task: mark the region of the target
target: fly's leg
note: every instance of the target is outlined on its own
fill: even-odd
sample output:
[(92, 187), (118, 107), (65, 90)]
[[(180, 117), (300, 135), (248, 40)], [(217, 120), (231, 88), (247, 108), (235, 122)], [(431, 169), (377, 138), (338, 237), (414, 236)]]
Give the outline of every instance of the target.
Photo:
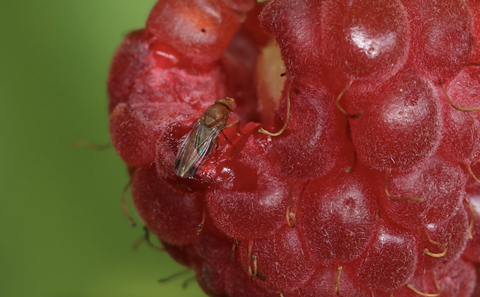
[(224, 129), (226, 129), (234, 126), (235, 124), (236, 126), (236, 128), (237, 132), (244, 136), (246, 135), (239, 129), (240, 121), (238, 120), (236, 120), (226, 125)]
[(215, 154), (216, 162), (218, 165), (218, 150), (219, 142), (219, 138), (217, 137), (215, 141)]
[[(240, 123), (239, 120), (234, 120), (236, 121), (233, 121), (227, 124), (224, 128), (225, 129), (227, 129), (235, 125)], [(238, 130), (238, 125), (237, 128)]]
[(220, 132), (225, 138), (228, 143), (234, 148), (235, 152), (237, 155), (239, 154), (237, 150), (233, 144), (227, 137), (223, 131), (224, 130), (220, 131)]

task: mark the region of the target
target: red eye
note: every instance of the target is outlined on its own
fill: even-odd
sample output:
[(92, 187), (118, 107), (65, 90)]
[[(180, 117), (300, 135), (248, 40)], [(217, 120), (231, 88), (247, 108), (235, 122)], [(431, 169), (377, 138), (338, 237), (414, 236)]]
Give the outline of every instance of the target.
[(216, 103), (220, 103), (226, 106), (230, 111), (234, 111), (236, 108), (236, 104), (234, 100), (234, 99), (227, 97), (226, 98), (222, 98), (216, 101)]

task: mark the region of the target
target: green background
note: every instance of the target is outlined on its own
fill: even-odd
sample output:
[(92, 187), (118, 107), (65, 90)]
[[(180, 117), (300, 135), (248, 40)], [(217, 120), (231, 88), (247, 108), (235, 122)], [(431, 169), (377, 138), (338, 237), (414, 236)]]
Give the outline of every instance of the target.
[(0, 255), (0, 296), (103, 297), (142, 296), (203, 296), (194, 282), (186, 290), (181, 287), (183, 281), (193, 276), (192, 272), (166, 284), (160, 285), (157, 280), (183, 270), (163, 253), (152, 250), (144, 244), (135, 252), (131, 246), (143, 234), (142, 227), (131, 228), (121, 209), (120, 199), (122, 190), (128, 181), (125, 166), (112, 148), (101, 151), (84, 148), (69, 148), (70, 143), (81, 139), (101, 144), (109, 142), (106, 85), (106, 80), (110, 61), (115, 49), (129, 31), (142, 27), (155, 0), (94, 0), (72, 1), (25, 0), (21, 1), (0, 1), (0, 195), (1, 203), (0, 224), (1, 232)]

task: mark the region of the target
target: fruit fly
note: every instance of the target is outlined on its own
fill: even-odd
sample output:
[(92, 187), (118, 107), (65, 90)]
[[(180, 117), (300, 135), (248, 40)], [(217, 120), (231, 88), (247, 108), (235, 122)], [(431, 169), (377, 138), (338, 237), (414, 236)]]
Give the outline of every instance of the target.
[(191, 178), (203, 164), (213, 148), (218, 138), (219, 133), (223, 133), (223, 129), (231, 127), (240, 121), (237, 120), (227, 125), (230, 112), (236, 110), (236, 104), (233, 98), (226, 97), (217, 100), (213, 105), (209, 107), (201, 117), (197, 121), (189, 132), (185, 136), (178, 150), (175, 161), (174, 168), (176, 175), (183, 178)]

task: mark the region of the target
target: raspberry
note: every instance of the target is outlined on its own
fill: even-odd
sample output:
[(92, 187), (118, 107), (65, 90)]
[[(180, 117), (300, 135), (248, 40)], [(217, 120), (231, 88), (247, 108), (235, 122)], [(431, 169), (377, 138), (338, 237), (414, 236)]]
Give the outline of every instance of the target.
[[(115, 54), (108, 80), (110, 131), (114, 147), (125, 162), (132, 180), (132, 194), (135, 207), (147, 229), (157, 236), (167, 253), (179, 263), (195, 270), (197, 282), (207, 295), (221, 297), (285, 296), (406, 297), (422, 296), (463, 297), (480, 296), (480, 151), (479, 141), (480, 109), (480, 2), (456, 0), (271, 0), (261, 6), (250, 0), (161, 0), (152, 8), (145, 29), (129, 33)], [(179, 149), (188, 146), (192, 156), (203, 156), (191, 164)], [(219, 125), (201, 118), (207, 109), (220, 120)], [(187, 173), (173, 170), (180, 165)], [(207, 146), (196, 145), (207, 139)]]

